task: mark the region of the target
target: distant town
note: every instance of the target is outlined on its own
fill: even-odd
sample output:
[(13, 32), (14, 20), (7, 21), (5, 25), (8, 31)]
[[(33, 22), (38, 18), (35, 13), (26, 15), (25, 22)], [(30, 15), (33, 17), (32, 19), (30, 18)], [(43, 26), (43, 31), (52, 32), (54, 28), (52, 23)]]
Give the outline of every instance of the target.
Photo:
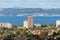
[(23, 21), (23, 25), (21, 26), (12, 25), (12, 24), (8, 22), (9, 23), (5, 22), (7, 23), (0, 23), (0, 40), (60, 40), (60, 20), (58, 18), (56, 21), (56, 25), (48, 24), (44, 24), (46, 25), (36, 23), (36, 25), (33, 21), (33, 16), (28, 16), (28, 20)]
[[(41, 26), (48, 27), (43, 25), (43, 24), (34, 23), (33, 20), (33, 16), (28, 16), (28, 20), (23, 21), (23, 23), (21, 27), (24, 28), (22, 27), (26, 28), (30, 28), (39, 27), (43, 27)], [(12, 24), (8, 22), (6, 22), (2, 23), (4, 22), (0, 23), (1, 28), (2, 27), (11, 28), (13, 25)], [(57, 19), (55, 24), (57, 24), (53, 26), (57, 27), (60, 26), (60, 20), (58, 19)], [(17, 27), (19, 27), (18, 25)], [(16, 25), (15, 24), (15, 26), (16, 26)]]
[(60, 40), (60, 0), (0, 0), (0, 40)]

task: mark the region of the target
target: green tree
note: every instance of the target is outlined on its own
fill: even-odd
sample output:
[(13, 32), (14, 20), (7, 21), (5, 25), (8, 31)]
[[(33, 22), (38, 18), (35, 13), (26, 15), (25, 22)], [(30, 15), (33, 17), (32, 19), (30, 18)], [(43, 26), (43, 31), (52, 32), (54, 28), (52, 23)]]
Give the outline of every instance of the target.
[(20, 31), (16, 31), (16, 33), (15, 31), (16, 35), (20, 35)]
[(39, 35), (42, 36), (47, 36), (48, 34), (48, 32), (43, 32)]
[(25, 30), (21, 31), (20, 30), (20, 35), (23, 35), (24, 36), (28, 34)]

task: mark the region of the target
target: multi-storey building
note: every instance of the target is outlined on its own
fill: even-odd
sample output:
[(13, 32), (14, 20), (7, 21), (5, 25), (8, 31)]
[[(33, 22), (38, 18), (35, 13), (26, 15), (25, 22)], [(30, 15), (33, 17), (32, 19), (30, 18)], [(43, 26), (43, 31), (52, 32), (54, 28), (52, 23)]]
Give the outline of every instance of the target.
[(41, 27), (41, 24), (34, 24), (34, 26), (39, 27)]
[(56, 23), (56, 27), (60, 26), (60, 20), (57, 20)]
[(33, 28), (33, 17), (32, 16), (28, 16), (28, 26), (29, 28)]
[(8, 23), (0, 23), (0, 27), (11, 28), (12, 26), (12, 24)]
[(25, 20), (23, 23), (23, 27), (26, 28), (28, 28), (28, 21)]

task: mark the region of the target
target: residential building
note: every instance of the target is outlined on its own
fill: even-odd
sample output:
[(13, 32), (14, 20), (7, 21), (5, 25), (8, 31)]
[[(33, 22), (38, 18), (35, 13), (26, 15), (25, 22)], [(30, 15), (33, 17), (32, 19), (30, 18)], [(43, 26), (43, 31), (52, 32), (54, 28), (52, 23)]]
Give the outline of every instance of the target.
[(60, 20), (57, 20), (56, 23), (56, 27), (60, 26)]
[(23, 27), (28, 28), (28, 21), (25, 20), (23, 23)]
[(32, 16), (28, 16), (28, 27), (33, 28), (33, 17)]
[(12, 26), (12, 24), (8, 23), (0, 23), (0, 27), (11, 28)]
[(41, 24), (34, 24), (34, 26), (39, 27), (41, 27)]

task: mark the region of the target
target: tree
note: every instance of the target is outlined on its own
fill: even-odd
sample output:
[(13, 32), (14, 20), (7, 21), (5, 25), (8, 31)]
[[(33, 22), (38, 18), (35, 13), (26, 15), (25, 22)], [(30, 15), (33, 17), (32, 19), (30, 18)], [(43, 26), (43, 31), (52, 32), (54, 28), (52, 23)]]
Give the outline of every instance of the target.
[(21, 31), (20, 30), (20, 35), (24, 36), (28, 34), (25, 30)]
[(17, 26), (16, 25), (12, 25), (12, 28), (17, 28)]
[(43, 32), (39, 35), (42, 36), (47, 36), (48, 34), (48, 32)]
[(53, 37), (57, 35), (59, 35), (59, 33), (53, 32)]
[(14, 38), (9, 35), (7, 37), (2, 40), (14, 40)]
[(49, 24), (45, 24), (46, 27), (50, 27), (54, 26), (54, 25), (47, 23)]
[(15, 31), (16, 35), (20, 35), (20, 31), (16, 31), (16, 33)]

